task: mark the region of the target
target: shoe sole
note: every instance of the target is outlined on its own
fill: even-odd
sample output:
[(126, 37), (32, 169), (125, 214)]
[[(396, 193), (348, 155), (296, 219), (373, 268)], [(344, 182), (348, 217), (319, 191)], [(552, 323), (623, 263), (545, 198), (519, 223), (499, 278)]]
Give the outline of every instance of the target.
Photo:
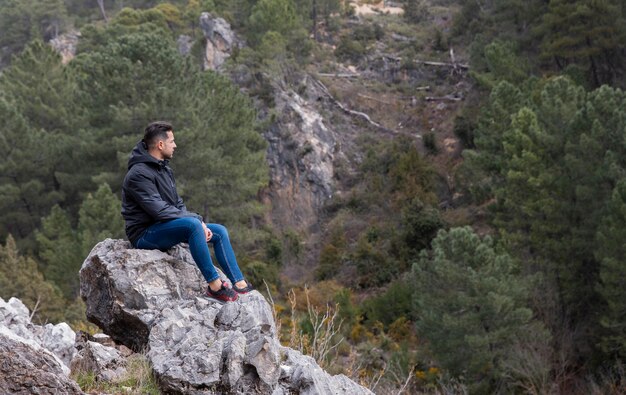
[(207, 294), (204, 295), (207, 299), (215, 301), (221, 304), (223, 304), (231, 302), (235, 302), (239, 299), (238, 298), (234, 300), (227, 300), (219, 299)]

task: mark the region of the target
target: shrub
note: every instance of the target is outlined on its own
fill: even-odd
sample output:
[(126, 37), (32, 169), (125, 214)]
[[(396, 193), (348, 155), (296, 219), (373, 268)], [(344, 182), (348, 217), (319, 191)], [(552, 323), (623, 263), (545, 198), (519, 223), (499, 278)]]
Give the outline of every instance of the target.
[(439, 149), (436, 142), (436, 138), (435, 133), (431, 132), (427, 132), (423, 137), (423, 142), (424, 146), (429, 153), (435, 155), (439, 153)]
[(413, 289), (407, 280), (402, 279), (392, 283), (385, 292), (380, 295), (369, 298), (364, 301), (362, 305), (364, 318), (368, 323), (372, 323), (378, 321), (387, 326), (395, 322), (400, 318), (405, 317), (409, 317), (412, 309), (411, 304), (411, 298), (413, 293)]
[(347, 36), (343, 36), (340, 40), (339, 44), (335, 50), (335, 54), (340, 60), (344, 61), (348, 61), (356, 63), (366, 54), (366, 48), (364, 44), (359, 41), (354, 40)]

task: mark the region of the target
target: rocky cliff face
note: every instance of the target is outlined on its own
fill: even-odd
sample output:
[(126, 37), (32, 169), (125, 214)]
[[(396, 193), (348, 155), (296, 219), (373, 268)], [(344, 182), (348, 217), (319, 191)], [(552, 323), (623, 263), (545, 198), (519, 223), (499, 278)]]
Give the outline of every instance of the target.
[(369, 390), (358, 385), (342, 375), (332, 376), (322, 370), (313, 359), (279, 344), (271, 308), (262, 295), (256, 291), (242, 296), (238, 302), (222, 304), (204, 296), (204, 282), (187, 249), (177, 246), (168, 253), (155, 250), (135, 250), (125, 241), (108, 239), (95, 246), (80, 270), (81, 294), (87, 305), (88, 318), (99, 326), (116, 341), (136, 350), (145, 349), (164, 392), (187, 394), (236, 393), (247, 394), (372, 394)]

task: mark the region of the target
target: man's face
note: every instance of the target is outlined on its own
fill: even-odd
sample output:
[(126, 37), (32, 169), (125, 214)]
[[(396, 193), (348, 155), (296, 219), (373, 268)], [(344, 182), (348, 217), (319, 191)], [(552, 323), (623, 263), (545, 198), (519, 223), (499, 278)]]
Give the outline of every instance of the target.
[(167, 131), (167, 139), (159, 141), (159, 146), (161, 154), (164, 159), (171, 159), (177, 146), (174, 140), (174, 135), (172, 131)]

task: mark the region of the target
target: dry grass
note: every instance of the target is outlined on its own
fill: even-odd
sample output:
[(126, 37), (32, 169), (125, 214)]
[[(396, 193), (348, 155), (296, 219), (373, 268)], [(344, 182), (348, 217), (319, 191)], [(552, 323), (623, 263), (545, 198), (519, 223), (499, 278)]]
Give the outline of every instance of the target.
[(127, 358), (127, 373), (118, 380), (112, 381), (107, 381), (99, 380), (94, 372), (80, 372), (71, 376), (78, 383), (82, 390), (88, 393), (99, 393), (103, 392), (108, 394), (157, 395), (161, 393), (149, 362), (146, 356), (142, 354), (133, 354)]

